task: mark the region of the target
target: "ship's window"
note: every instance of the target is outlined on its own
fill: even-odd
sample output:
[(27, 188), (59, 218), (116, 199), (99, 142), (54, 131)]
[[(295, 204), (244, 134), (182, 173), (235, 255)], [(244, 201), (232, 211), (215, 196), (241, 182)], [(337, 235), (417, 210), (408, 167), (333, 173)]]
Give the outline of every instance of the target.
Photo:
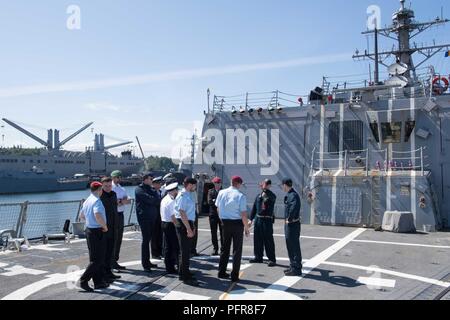
[(380, 141), (378, 129), (378, 124), (375, 120), (373, 123), (370, 123), (370, 128), (375, 139), (378, 144)]
[[(353, 120), (349, 121), (343, 121), (343, 151), (360, 151), (364, 148), (364, 144), (363, 140), (364, 136), (363, 131), (363, 122), (359, 120)], [(331, 122), (329, 128), (329, 142), (328, 151), (332, 153), (335, 152), (339, 152), (340, 122)]]
[(416, 123), (417, 122), (413, 121), (410, 120), (405, 122), (405, 138), (404, 142), (408, 142), (412, 133), (414, 130)]
[(339, 139), (340, 123), (338, 122), (331, 122), (329, 126), (328, 145), (328, 152), (334, 153), (339, 151)]
[(382, 135), (383, 143), (400, 143), (401, 141), (401, 132), (402, 122), (393, 122), (391, 123), (382, 123), (381, 126)]

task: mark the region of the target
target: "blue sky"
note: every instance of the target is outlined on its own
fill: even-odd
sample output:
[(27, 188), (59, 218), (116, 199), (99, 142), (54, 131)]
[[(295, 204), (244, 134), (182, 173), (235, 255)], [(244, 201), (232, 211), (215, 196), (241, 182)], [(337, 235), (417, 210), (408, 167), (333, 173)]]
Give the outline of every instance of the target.
[[(322, 75), (362, 74), (368, 71), (368, 62), (353, 62), (351, 56), (357, 47), (362, 51), (366, 48), (367, 38), (359, 33), (366, 28), (367, 6), (374, 4), (381, 7), (382, 25), (390, 24), (391, 14), (400, 7), (398, 0), (342, 1), (331, 0), (313, 1), (288, 0), (282, 1), (187, 0), (159, 1), (142, 0), (124, 1), (89, 0), (69, 1), (62, 0), (16, 1), (0, 0), (0, 38), (3, 46), (0, 52), (0, 116), (26, 124), (27, 128), (41, 136), (45, 136), (44, 128), (61, 128), (63, 138), (85, 123), (94, 121), (94, 132), (102, 132), (110, 136), (132, 140), (138, 134), (147, 154), (170, 154), (189, 142), (183, 138), (202, 123), (206, 102), (206, 89), (211, 88), (213, 94), (230, 95), (253, 91), (269, 91), (277, 89), (296, 94), (307, 94), (311, 88), (321, 84)], [(289, 67), (229, 73), (223, 72), (227, 67), (287, 61), (313, 57), (320, 59), (323, 55), (323, 63), (311, 65), (293, 65)], [(448, 1), (444, 0), (414, 0), (413, 7), (419, 20), (434, 19)], [(35, 142), (5, 125), (0, 131), (4, 138), (3, 145), (21, 144), (25, 146), (38, 146)], [(81, 10), (81, 30), (68, 30), (66, 25), (68, 5), (77, 4)], [(433, 29), (417, 41), (431, 44), (433, 38), (440, 42), (450, 42), (449, 26)], [(92, 143), (93, 133), (88, 130), (65, 147), (80, 150)], [(448, 74), (450, 59), (443, 59), (443, 55), (433, 60), (440, 72)], [(189, 70), (181, 77), (167, 78), (167, 73)], [(206, 69), (206, 76), (193, 76), (193, 71)], [(381, 48), (391, 48), (390, 42), (383, 42)], [(450, 18), (450, 6), (443, 10)], [(25, 94), (31, 88), (34, 94)], [(107, 85), (113, 79), (114, 86)]]

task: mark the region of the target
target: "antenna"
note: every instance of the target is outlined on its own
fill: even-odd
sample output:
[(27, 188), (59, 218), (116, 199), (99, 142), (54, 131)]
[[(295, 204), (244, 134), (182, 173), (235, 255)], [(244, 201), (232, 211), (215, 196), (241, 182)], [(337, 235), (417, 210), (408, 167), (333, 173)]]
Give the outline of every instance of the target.
[(208, 87), (207, 92), (207, 105), (208, 115), (210, 112), (210, 90)]
[(378, 85), (379, 83), (379, 66), (378, 41), (378, 30), (379, 29), (375, 28), (375, 62), (374, 79), (375, 85)]
[[(429, 22), (421, 23), (414, 21), (415, 15), (414, 11), (405, 7), (405, 0), (400, 0), (401, 8), (393, 14), (393, 22), (391, 26), (381, 29), (376, 29), (363, 32), (364, 35), (369, 34), (381, 35), (387, 38), (397, 41), (398, 47), (388, 51), (371, 53), (367, 52), (363, 54), (355, 53), (353, 59), (370, 59), (383, 65), (389, 67), (385, 61), (391, 56), (395, 56), (397, 62), (404, 64), (409, 68), (405, 75), (408, 79), (411, 79), (411, 71), (413, 74), (413, 79), (416, 80), (417, 78), (415, 70), (438, 53), (445, 49), (449, 50), (450, 44), (427, 46), (419, 46), (415, 44), (411, 47), (411, 40), (415, 37), (431, 27), (445, 24), (450, 21), (441, 17)], [(416, 66), (413, 62), (412, 56), (416, 53), (419, 53), (425, 57)]]

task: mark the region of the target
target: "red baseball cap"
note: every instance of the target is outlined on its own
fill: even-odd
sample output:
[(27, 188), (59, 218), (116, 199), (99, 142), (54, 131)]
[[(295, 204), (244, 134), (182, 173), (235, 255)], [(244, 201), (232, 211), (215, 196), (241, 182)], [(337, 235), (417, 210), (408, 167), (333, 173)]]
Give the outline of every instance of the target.
[(243, 182), (242, 178), (239, 176), (233, 176), (231, 180), (232, 180), (232, 183), (235, 183), (242, 184)]
[(95, 181), (91, 183), (90, 186), (92, 188), (97, 188), (102, 186), (102, 183), (97, 181)]
[(218, 184), (222, 182), (222, 180), (218, 177), (216, 177), (212, 179), (212, 182)]

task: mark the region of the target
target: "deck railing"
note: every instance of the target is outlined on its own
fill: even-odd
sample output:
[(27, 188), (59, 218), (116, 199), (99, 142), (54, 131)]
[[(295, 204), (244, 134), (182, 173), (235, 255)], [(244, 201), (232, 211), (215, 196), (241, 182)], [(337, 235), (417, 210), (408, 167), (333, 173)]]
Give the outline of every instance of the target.
[[(29, 239), (35, 239), (42, 238), (45, 234), (62, 233), (65, 221), (77, 222), (79, 217), (82, 204), (85, 200), (77, 200), (73, 201), (39, 202), (7, 203), (0, 203), (0, 230), (13, 230), (18, 237), (25, 237)], [(131, 226), (137, 224), (137, 218), (135, 212), (135, 202), (133, 199), (131, 204), (127, 205), (124, 213), (125, 217), (125, 226)]]
[(339, 171), (346, 177), (349, 171), (364, 171), (367, 177), (370, 171), (377, 171), (382, 174), (395, 171), (419, 171), (422, 176), (425, 174), (425, 170), (429, 165), (424, 164), (427, 157), (424, 153), (426, 147), (422, 147), (412, 151), (397, 151), (385, 149), (381, 150), (371, 150), (367, 149), (359, 150), (347, 150), (336, 152), (320, 152), (313, 150), (310, 169), (310, 175), (315, 175), (319, 174), (324, 175), (324, 172), (331, 171), (335, 172)]

